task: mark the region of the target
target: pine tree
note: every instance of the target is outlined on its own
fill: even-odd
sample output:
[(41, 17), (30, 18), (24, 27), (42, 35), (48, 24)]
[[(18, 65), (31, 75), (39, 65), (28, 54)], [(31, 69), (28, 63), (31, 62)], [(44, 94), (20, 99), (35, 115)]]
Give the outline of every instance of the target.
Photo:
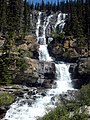
[(23, 16), (24, 14), (23, 22), (24, 20), (23, 28), (23, 32), (24, 36), (25, 36), (27, 29), (27, 0), (25, 0), (24, 3), (24, 9)]
[(6, 33), (7, 23), (7, 11), (6, 13), (7, 7), (7, 1), (5, 0), (0, 0), (0, 30), (2, 34), (5, 34)]
[(45, 8), (44, 0), (42, 0), (41, 5), (41, 10), (43, 10), (44, 12)]

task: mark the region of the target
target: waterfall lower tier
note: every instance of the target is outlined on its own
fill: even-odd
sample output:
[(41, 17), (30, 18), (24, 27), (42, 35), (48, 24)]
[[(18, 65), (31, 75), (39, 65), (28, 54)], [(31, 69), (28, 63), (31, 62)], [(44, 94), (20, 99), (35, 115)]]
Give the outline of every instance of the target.
[[(57, 101), (57, 97), (55, 96), (59, 96), (62, 92), (66, 92), (66, 91), (71, 89), (72, 91), (71, 80), (70, 75), (68, 71), (69, 71), (68, 68), (69, 70), (69, 65), (67, 65), (63, 63), (61, 64), (55, 64), (56, 68), (56, 83), (55, 87), (52, 87), (52, 89), (48, 89), (46, 92), (46, 96), (39, 95), (39, 93), (38, 93), (34, 96), (37, 96), (35, 101), (31, 104), (31, 100), (32, 101), (34, 100), (30, 98), (31, 97), (27, 95), (27, 96), (26, 98), (26, 94), (23, 99), (20, 99), (16, 101), (16, 102), (12, 104), (10, 108), (7, 112), (5, 118), (5, 119), (12, 120), (35, 120), (39, 117), (42, 117), (45, 113), (46, 115), (47, 110), (45, 109), (54, 108)], [(33, 96), (32, 94), (31, 98)]]

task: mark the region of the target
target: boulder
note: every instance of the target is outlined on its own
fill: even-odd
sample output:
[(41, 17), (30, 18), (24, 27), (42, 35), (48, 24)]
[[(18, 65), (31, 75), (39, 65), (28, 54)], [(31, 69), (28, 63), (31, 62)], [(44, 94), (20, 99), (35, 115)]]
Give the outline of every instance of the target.
[(5, 115), (7, 111), (7, 107), (1, 106), (0, 109), (0, 119), (2, 119)]
[(20, 45), (19, 44), (18, 49), (23, 50), (28, 50), (27, 43), (26, 45), (25, 43)]

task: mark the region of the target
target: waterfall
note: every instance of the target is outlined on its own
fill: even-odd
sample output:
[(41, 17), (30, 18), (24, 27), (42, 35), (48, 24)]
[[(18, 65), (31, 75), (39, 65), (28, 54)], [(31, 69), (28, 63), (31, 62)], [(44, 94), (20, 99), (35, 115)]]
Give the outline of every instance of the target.
[[(71, 81), (70, 75), (68, 71), (69, 67), (69, 65), (67, 64), (62, 63), (58, 64), (55, 64), (56, 68), (56, 73), (57, 77), (56, 78), (56, 87), (47, 90), (46, 96), (42, 97), (44, 96), (40, 96), (37, 92), (36, 96), (38, 96), (35, 102), (36, 103), (34, 103), (30, 105), (28, 103), (24, 102), (26, 100), (24, 97), (24, 100), (20, 99), (21, 100), (17, 101), (11, 105), (10, 109), (8, 110), (6, 114), (5, 119), (12, 120), (37, 120), (38, 117), (41, 117), (46, 114), (47, 110), (46, 112), (46, 109), (51, 109), (55, 107), (55, 103), (57, 102), (57, 96), (59, 96), (62, 92), (66, 92), (68, 90), (72, 90)], [(29, 99), (27, 100), (29, 101), (31, 100)]]
[[(50, 20), (53, 15), (50, 15), (51, 16), (45, 17), (45, 19), (44, 19), (44, 23), (42, 27), (43, 27), (43, 33), (41, 37), (39, 35), (38, 40), (39, 40), (40, 47), (39, 47), (39, 59), (40, 61), (53, 61), (48, 52), (48, 53), (47, 44), (46, 44), (46, 31), (49, 24), (50, 22)], [(38, 20), (39, 22), (40, 20)], [(38, 18), (39, 19), (39, 18)], [(38, 26), (37, 27), (38, 27)]]
[(44, 44), (46, 44), (46, 29), (49, 24), (50, 20), (53, 15), (49, 15), (51, 16), (45, 17), (43, 28), (43, 32)]
[(55, 25), (55, 30), (56, 28), (59, 24), (59, 28), (61, 31), (61, 33), (63, 29), (65, 24), (65, 19), (67, 14), (61, 13), (59, 13), (57, 19), (57, 21)]
[(67, 65), (63, 63), (61, 64), (55, 64), (56, 68), (57, 82), (57, 90), (62, 91), (60, 92), (65, 92), (71, 88), (72, 88), (71, 83), (70, 73), (68, 72), (69, 70), (69, 65)]
[[(42, 20), (40, 19), (41, 18), (41, 12), (39, 12), (38, 21), (36, 25), (37, 26), (37, 29), (36, 29), (36, 35), (38, 40), (39, 35), (39, 28), (40, 28), (40, 20)], [(39, 41), (37, 40), (37, 41)]]
[(40, 45), (39, 50), (39, 60), (42, 61), (52, 61), (52, 59), (49, 55), (47, 47), (47, 43), (46, 45)]
[[(58, 96), (63, 92), (66, 92), (68, 90), (72, 90), (70, 74), (69, 73), (69, 64), (66, 64), (62, 62), (63, 63), (55, 63), (56, 71), (56, 78), (55, 82), (56, 82), (55, 86), (52, 87), (52, 89), (47, 89), (45, 92), (46, 96), (42, 96), (40, 93), (36, 93), (35, 95), (36, 99), (34, 101), (33, 96), (34, 95), (28, 96), (30, 95), (25, 94), (23, 98), (20, 98), (16, 100), (16, 102), (11, 105), (9, 110), (7, 112), (4, 119), (3, 120), (7, 119), (8, 120), (37, 120), (38, 117), (41, 117), (47, 113), (47, 110), (45, 109), (50, 109), (56, 107), (57, 97)], [(49, 55), (47, 48), (45, 33), (46, 34), (45, 30), (46, 31), (50, 21), (51, 17), (54, 17), (51, 15), (45, 18), (45, 20), (43, 24), (43, 33), (40, 37), (39, 34), (39, 29), (41, 25), (40, 18), (40, 17), (42, 13), (40, 11), (39, 14), (37, 25), (36, 33), (37, 39), (40, 44), (39, 51), (39, 60), (42, 61), (52, 61), (52, 59)], [(58, 16), (58, 17), (57, 21), (55, 25), (56, 27), (61, 21), (61, 12)], [(62, 24), (65, 22), (60, 23)], [(64, 16), (65, 18), (65, 15)]]

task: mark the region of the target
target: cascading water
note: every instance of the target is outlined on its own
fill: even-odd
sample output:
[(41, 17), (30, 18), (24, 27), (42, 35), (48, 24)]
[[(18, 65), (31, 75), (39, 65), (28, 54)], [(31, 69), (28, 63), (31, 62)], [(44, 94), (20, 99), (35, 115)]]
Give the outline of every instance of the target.
[(61, 33), (63, 29), (65, 24), (65, 18), (67, 14), (61, 13), (59, 13), (57, 19), (57, 21), (55, 25), (55, 30), (56, 28), (59, 24), (59, 27), (61, 31)]
[(49, 55), (47, 47), (47, 43), (46, 45), (40, 45), (39, 50), (39, 60), (42, 61), (52, 61), (52, 59)]
[[(71, 82), (70, 75), (68, 71), (69, 67), (70, 66), (63, 63), (59, 64), (55, 64), (56, 68), (57, 79), (56, 82), (56, 87), (52, 88), (53, 89), (48, 89), (45, 97), (42, 96), (38, 94), (35, 95), (40, 97), (39, 98), (37, 97), (36, 101), (32, 105), (28, 105), (28, 103), (23, 102), (23, 100), (22, 99), (18, 101), (17, 101), (13, 104), (12, 104), (10, 109), (8, 110), (6, 115), (5, 118), (5, 119), (12, 120), (35, 120), (39, 117), (41, 117), (47, 112), (46, 110), (47, 108), (50, 109), (55, 107), (55, 103), (57, 102), (57, 96), (63, 92), (67, 92), (66, 91), (71, 89), (72, 90), (71, 84), (70, 84)], [(24, 100), (25, 102), (25, 97)]]
[[(5, 120), (5, 119), (10, 120), (36, 120), (38, 117), (42, 117), (47, 111), (46, 109), (52, 108), (56, 107), (57, 97), (58, 96), (63, 92), (67, 92), (65, 91), (72, 89), (71, 82), (71, 80), (70, 75), (68, 71), (70, 70), (68, 70), (69, 68), (69, 64), (59, 63), (55, 63), (56, 69), (56, 83), (54, 87), (51, 88), (53, 89), (48, 89), (46, 92), (46, 96), (42, 96), (42, 95), (38, 93), (37, 92), (35, 96), (37, 96), (35, 101), (32, 99), (30, 99), (34, 96), (32, 94), (30, 98), (27, 94), (25, 94), (23, 99), (19, 98), (16, 102), (11, 105), (9, 110), (8, 110), (4, 119)], [(39, 59), (45, 61), (52, 60), (49, 55), (48, 53), (46, 41), (41, 43), (43, 44), (41, 46), (40, 44), (39, 53)], [(37, 37), (39, 37), (40, 39), (39, 33), (40, 21), (40, 17), (41, 13), (39, 13), (37, 28), (36, 33)], [(42, 25), (46, 28), (44, 28), (44, 32), (43, 32), (45, 35), (45, 30), (46, 30), (48, 23), (49, 25), (49, 21), (51, 17), (50, 15), (47, 19), (47, 22)], [(42, 38), (46, 37), (43, 35), (44, 37), (40, 36), (42, 37), (41, 39), (43, 42)], [(33, 101), (32, 103), (30, 102)], [(45, 38), (44, 40), (46, 40)], [(47, 26), (44, 26), (45, 25)]]
[(46, 16), (43, 27), (43, 32), (44, 44), (46, 44), (46, 29), (49, 24), (50, 20), (53, 15), (51, 15), (47, 17)]
[(41, 12), (39, 12), (38, 22), (37, 23), (37, 28), (36, 33), (37, 39), (39, 37), (39, 33), (40, 23)]
[[(49, 15), (51, 16), (45, 17), (43, 27), (43, 33), (41, 37), (39, 37), (39, 41), (40, 45), (39, 50), (39, 60), (42, 61), (53, 61), (51, 57), (49, 55), (46, 42), (46, 30), (49, 24), (50, 20), (53, 15)], [(39, 18), (40, 18), (40, 17), (39, 16)], [(37, 30), (38, 30), (38, 29), (37, 28)]]

